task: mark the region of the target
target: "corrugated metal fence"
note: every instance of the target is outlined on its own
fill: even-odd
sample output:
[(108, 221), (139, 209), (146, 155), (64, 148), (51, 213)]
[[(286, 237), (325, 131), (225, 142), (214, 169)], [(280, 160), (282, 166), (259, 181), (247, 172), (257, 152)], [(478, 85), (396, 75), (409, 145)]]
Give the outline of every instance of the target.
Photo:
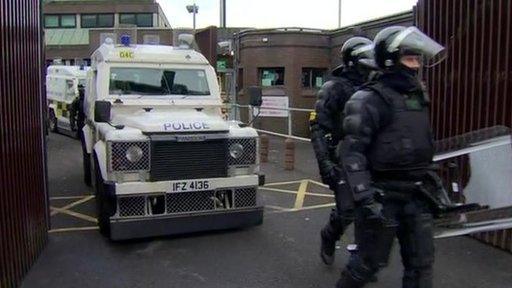
[(1, 29), (0, 40), (1, 53), (0, 68), (0, 199), (0, 287), (14, 287), (18, 285), (45, 245), (47, 237), (47, 208), (44, 143), (42, 121), (42, 104), (44, 100), (42, 96), (42, 82), (41, 75), (42, 47), (40, 25), (40, 0), (0, 0), (0, 25)]
[[(479, 129), (499, 125), (512, 127), (512, 54), (510, 49), (512, 45), (512, 20), (510, 14), (512, 10), (512, 0), (419, 0), (416, 9), (416, 20), (419, 27), (429, 35), (447, 47), (447, 59), (427, 71), (426, 78), (432, 100), (432, 118), (436, 139), (443, 139)], [(478, 234), (478, 238), (502, 248), (512, 251), (512, 230)], [(459, 159), (459, 167), (464, 167), (467, 159)], [(470, 173), (466, 169), (460, 172)]]

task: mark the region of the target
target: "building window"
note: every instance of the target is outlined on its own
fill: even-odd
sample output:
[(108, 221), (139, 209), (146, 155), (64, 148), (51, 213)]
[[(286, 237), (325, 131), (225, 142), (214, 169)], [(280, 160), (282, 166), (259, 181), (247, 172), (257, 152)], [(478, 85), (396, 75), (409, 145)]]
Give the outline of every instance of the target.
[(319, 88), (323, 85), (325, 78), (327, 70), (328, 69), (320, 68), (303, 68), (302, 71), (302, 87), (305, 88)]
[(59, 15), (45, 15), (44, 20), (45, 28), (75, 28), (76, 26), (76, 16), (73, 14), (63, 14)]
[(112, 14), (98, 14), (97, 18), (97, 22), (98, 26), (96, 27), (113, 27), (114, 25), (114, 15)]
[(284, 67), (275, 67), (273, 68), (259, 68), (259, 74), (261, 86), (266, 87), (273, 86), (277, 86), (284, 85), (284, 71), (285, 71)]
[(152, 27), (153, 25), (153, 15), (151, 14), (137, 14), (137, 26), (142, 27)]
[(114, 25), (114, 15), (112, 14), (82, 14), (81, 17), (81, 27), (84, 28), (96, 28), (94, 27), (102, 28), (113, 27)]
[(120, 20), (120, 24), (128, 24), (135, 25), (138, 27), (152, 27), (153, 25), (153, 15), (150, 13), (122, 13), (121, 12), (119, 22)]
[(45, 27), (48, 28), (58, 28), (59, 26), (59, 16), (57, 15), (45, 15)]
[(76, 16), (74, 15), (61, 15), (60, 18), (60, 26), (64, 28), (75, 28), (76, 26)]

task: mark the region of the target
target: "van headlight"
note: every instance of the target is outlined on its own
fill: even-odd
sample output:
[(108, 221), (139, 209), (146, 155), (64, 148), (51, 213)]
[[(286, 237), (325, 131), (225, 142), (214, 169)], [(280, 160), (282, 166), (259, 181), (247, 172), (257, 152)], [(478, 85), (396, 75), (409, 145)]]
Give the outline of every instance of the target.
[(107, 144), (109, 164), (109, 171), (135, 172), (142, 171), (148, 171), (150, 166), (150, 146), (149, 141), (136, 141), (134, 142), (108, 142)]
[(130, 162), (135, 163), (139, 161), (143, 158), (144, 154), (143, 150), (136, 144), (134, 144), (127, 149), (126, 152), (125, 156)]
[(257, 145), (256, 138), (233, 138), (228, 140), (229, 157), (228, 162), (228, 166), (247, 165), (251, 165), (256, 164), (257, 154)]
[(244, 151), (244, 147), (242, 144), (238, 143), (234, 143), (229, 146), (229, 153), (232, 158), (237, 159), (238, 159), (243, 156)]

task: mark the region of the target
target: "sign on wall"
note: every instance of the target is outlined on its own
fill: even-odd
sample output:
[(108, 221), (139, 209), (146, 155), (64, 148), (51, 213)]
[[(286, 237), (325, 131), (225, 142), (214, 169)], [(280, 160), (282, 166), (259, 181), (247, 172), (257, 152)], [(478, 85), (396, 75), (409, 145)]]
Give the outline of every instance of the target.
[[(263, 102), (261, 107), (259, 117), (288, 117), (288, 110), (276, 110), (271, 108), (285, 109), (289, 109), (289, 101), (288, 97), (284, 96), (263, 96), (262, 98)], [(257, 111), (255, 108), (255, 114)], [(271, 109), (264, 109), (269, 108)]]

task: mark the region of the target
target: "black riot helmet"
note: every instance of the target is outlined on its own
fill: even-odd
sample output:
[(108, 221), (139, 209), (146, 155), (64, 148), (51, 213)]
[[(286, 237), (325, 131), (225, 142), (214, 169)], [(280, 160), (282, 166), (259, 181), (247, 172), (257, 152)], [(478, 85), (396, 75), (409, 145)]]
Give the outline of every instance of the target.
[(369, 38), (359, 36), (350, 38), (344, 43), (341, 49), (341, 55), (344, 66), (347, 67), (359, 66), (359, 64), (366, 66), (370, 68), (376, 68), (373, 59), (374, 59), (373, 52), (373, 43)]
[(376, 64), (382, 69), (392, 69), (399, 64), (400, 57), (406, 55), (418, 55), (423, 56), (427, 61), (439, 55), (444, 51), (444, 47), (423, 33), (417, 28), (413, 26), (409, 27), (399, 26), (391, 26), (380, 31), (376, 36), (374, 40), (374, 51)]

